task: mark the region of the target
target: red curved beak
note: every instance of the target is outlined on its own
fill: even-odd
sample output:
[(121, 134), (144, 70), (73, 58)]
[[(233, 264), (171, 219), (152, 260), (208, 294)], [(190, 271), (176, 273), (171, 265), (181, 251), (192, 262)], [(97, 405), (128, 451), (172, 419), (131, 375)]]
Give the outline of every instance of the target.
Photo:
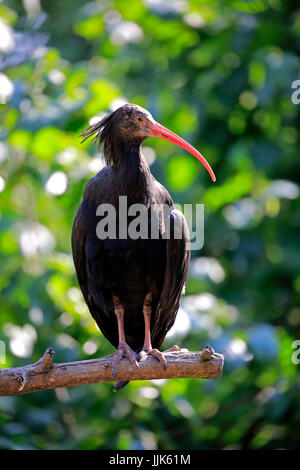
[(183, 139), (178, 136), (163, 126), (155, 122), (150, 124), (149, 128), (151, 133), (151, 136), (163, 139), (171, 142), (183, 148), (193, 155), (202, 163), (209, 173), (214, 183), (217, 180), (212, 169), (209, 164), (203, 156), (192, 146)]

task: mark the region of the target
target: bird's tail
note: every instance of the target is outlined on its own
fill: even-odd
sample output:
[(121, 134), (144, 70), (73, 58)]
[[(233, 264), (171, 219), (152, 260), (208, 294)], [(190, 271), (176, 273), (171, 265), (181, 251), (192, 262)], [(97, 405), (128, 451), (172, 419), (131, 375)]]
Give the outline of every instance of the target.
[(114, 384), (114, 391), (116, 392), (123, 388), (124, 387), (130, 382), (128, 381), (119, 381)]

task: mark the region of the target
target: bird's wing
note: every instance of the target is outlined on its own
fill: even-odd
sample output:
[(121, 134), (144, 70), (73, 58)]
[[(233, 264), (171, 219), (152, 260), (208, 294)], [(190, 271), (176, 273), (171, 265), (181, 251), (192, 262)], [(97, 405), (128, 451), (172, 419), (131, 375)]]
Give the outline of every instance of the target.
[[(153, 347), (159, 348), (169, 330), (174, 324), (179, 306), (180, 297), (185, 285), (188, 274), (190, 259), (190, 239), (189, 232), (186, 220), (182, 213), (175, 209), (170, 212), (170, 230), (171, 236), (167, 241), (167, 257), (163, 288), (161, 294), (157, 307), (153, 321), (151, 335)], [(177, 238), (173, 235), (177, 232)]]
[(73, 223), (71, 243), (72, 243), (72, 251), (73, 259), (77, 275), (78, 281), (80, 286), (86, 302), (88, 301), (88, 293), (87, 278), (85, 258), (86, 229), (84, 222), (84, 216), (83, 205), (81, 204), (78, 209)]
[(112, 329), (112, 323), (115, 324), (115, 315), (113, 315), (104, 299), (104, 293), (100, 286), (98, 277), (94, 270), (98, 268), (101, 261), (101, 255), (97, 256), (97, 251), (100, 250), (100, 241), (95, 236), (93, 224), (91, 229), (91, 221), (95, 214), (91, 211), (84, 200), (79, 207), (74, 221), (72, 233), (72, 253), (79, 284), (86, 302), (92, 315), (100, 329), (106, 338), (114, 345), (118, 345), (117, 326)]

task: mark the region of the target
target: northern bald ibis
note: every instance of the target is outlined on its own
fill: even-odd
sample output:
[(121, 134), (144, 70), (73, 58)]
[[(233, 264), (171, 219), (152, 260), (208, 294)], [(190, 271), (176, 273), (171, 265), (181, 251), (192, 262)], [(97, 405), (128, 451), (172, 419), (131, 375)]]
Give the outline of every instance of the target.
[[(75, 217), (72, 234), (72, 252), (79, 284), (86, 302), (92, 315), (103, 334), (117, 349), (114, 357), (112, 373), (115, 377), (119, 362), (124, 356), (136, 367), (144, 354), (154, 355), (166, 368), (166, 361), (163, 354), (159, 350), (167, 333), (174, 323), (179, 306), (179, 300), (187, 278), (190, 259), (189, 240), (189, 231), (183, 214), (174, 208), (173, 200), (167, 190), (154, 178), (142, 153), (141, 146), (144, 140), (150, 137), (156, 137), (170, 141), (185, 149), (201, 161), (215, 182), (215, 177), (211, 168), (202, 155), (188, 143), (166, 128), (156, 122), (148, 111), (134, 104), (126, 104), (82, 132), (83, 141), (90, 137), (103, 146), (104, 158), (106, 165), (98, 174), (89, 180), (85, 188), (82, 201)], [(120, 213), (120, 196), (126, 196), (127, 207), (141, 203), (145, 208), (150, 233), (153, 220), (151, 207), (166, 207), (170, 209), (167, 218), (160, 213), (155, 219), (159, 236), (137, 237), (124, 236)], [(98, 207), (107, 208), (107, 204), (116, 209), (116, 231), (106, 238), (97, 234), (97, 224), (104, 219), (105, 211), (99, 212)], [(128, 213), (125, 218), (125, 230), (134, 218)], [(169, 236), (165, 236), (164, 225), (166, 221), (170, 224)], [(127, 383), (123, 381), (116, 384), (114, 388), (119, 389)], [(174, 235), (176, 227), (180, 227), (180, 237)]]

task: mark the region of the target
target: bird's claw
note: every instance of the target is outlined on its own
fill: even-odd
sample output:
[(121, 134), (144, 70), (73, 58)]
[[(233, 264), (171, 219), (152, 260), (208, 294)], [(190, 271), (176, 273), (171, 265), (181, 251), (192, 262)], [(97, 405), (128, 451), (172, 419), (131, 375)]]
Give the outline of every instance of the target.
[(137, 359), (137, 355), (130, 347), (127, 343), (119, 343), (117, 351), (114, 354), (114, 358), (112, 364), (112, 373), (113, 377), (115, 377), (117, 372), (117, 368), (121, 359), (125, 357), (129, 360), (132, 365), (138, 368), (139, 368), (139, 365)]
[(140, 361), (147, 355), (151, 355), (158, 359), (159, 361), (163, 366), (163, 367), (165, 371), (167, 367), (167, 363), (165, 358), (162, 352), (161, 352), (157, 349), (153, 348), (153, 349), (148, 348), (150, 349), (143, 350), (139, 353), (138, 357), (138, 361)]

